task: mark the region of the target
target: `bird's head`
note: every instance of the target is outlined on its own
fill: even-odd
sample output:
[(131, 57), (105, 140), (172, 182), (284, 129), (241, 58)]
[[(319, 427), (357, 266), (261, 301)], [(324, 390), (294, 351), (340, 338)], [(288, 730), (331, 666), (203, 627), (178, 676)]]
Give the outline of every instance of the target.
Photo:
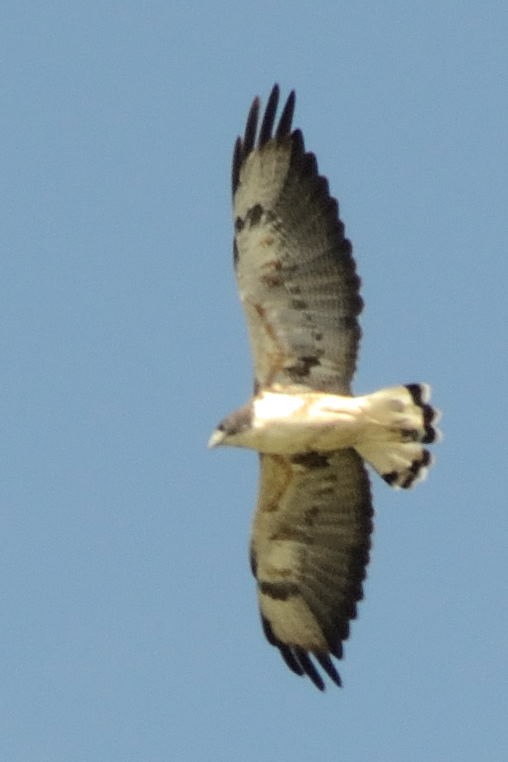
[(214, 430), (208, 442), (208, 447), (211, 448), (222, 445), (245, 447), (249, 447), (249, 434), (252, 430), (252, 406), (249, 402), (248, 404), (238, 409), (222, 420)]

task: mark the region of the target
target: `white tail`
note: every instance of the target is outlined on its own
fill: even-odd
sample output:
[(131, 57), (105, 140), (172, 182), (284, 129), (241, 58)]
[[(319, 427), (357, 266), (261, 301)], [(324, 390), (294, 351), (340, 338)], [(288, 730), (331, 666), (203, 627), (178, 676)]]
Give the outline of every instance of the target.
[(382, 477), (390, 486), (407, 488), (424, 478), (432, 462), (431, 454), (423, 445), (437, 441), (441, 435), (434, 424), (439, 420), (439, 413), (427, 402), (430, 398), (430, 387), (424, 384), (408, 384), (408, 385), (384, 389), (367, 396), (368, 404), (366, 412), (373, 426), (366, 441), (356, 446), (358, 452)]

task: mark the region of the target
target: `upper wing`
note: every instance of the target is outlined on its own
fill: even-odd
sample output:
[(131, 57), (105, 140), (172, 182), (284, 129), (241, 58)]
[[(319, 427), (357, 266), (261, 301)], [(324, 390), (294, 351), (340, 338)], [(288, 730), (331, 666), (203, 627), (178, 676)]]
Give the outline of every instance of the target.
[(360, 330), (357, 319), (362, 307), (359, 291), (360, 281), (356, 273), (349, 240), (344, 235), (344, 227), (338, 216), (338, 202), (330, 197), (327, 180), (318, 175), (315, 155), (305, 152), (302, 134), (299, 130), (291, 131), (295, 97), (291, 92), (274, 131), (279, 90), (276, 84), (271, 93), (262, 122), (258, 130), (259, 99), (255, 99), (250, 110), (243, 139), (237, 138), (232, 171), (235, 232), (234, 256), (240, 294), (247, 316), (257, 386), (298, 385), (316, 390), (348, 394), (355, 367)]
[(324, 689), (324, 683), (308, 653), (313, 655), (329, 676), (339, 685), (340, 678), (330, 658), (330, 653), (339, 659), (342, 654), (342, 643), (349, 635), (349, 620), (356, 616), (356, 602), (362, 597), (362, 582), (368, 561), (372, 526), (372, 509), (369, 480), (362, 460), (355, 450), (349, 449), (328, 454), (310, 453), (295, 456), (261, 455), (260, 491), (253, 529), (251, 549), (252, 568), (257, 580), (259, 603), (264, 630), (269, 642), (278, 647), (288, 666), (299, 675), (307, 674), (319, 689)]

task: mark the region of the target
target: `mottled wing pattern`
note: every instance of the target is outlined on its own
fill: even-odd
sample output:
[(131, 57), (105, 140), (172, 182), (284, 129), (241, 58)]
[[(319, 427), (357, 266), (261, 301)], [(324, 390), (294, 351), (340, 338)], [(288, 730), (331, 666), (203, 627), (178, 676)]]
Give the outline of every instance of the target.
[(329, 656), (342, 657), (342, 643), (349, 635), (349, 621), (356, 616), (356, 603), (362, 596), (362, 583), (368, 561), (372, 523), (372, 510), (369, 481), (362, 459), (354, 450), (343, 450), (332, 454), (308, 453), (294, 456), (262, 455), (259, 501), (254, 521), (251, 549), (252, 568), (257, 580), (259, 602), (264, 631), (270, 643), (278, 647), (287, 665), (299, 675), (307, 674), (318, 688), (323, 689), (324, 683), (315, 662), (340, 686), (340, 678)]
[(259, 126), (259, 100), (255, 99), (249, 114), (243, 139), (237, 138), (233, 163), (233, 194), (235, 229), (234, 258), (240, 294), (247, 316), (257, 387), (292, 386), (348, 394), (355, 367), (360, 330), (357, 319), (362, 306), (351, 246), (338, 215), (338, 202), (329, 196), (328, 181), (319, 175), (315, 156), (305, 151), (303, 137), (299, 130), (291, 131), (294, 102), (294, 92), (289, 96), (277, 125), (275, 120), (280, 90), (274, 86), (262, 120)]

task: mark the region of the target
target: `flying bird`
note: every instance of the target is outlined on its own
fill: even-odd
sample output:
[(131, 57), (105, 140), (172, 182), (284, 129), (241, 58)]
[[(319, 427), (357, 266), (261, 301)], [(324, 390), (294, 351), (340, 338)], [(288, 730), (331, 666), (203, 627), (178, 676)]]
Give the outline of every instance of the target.
[(408, 488), (423, 477), (432, 461), (427, 446), (438, 439), (436, 410), (429, 404), (429, 386), (413, 383), (387, 388), (362, 396), (353, 396), (351, 387), (361, 331), (357, 319), (363, 307), (351, 243), (345, 236), (337, 202), (330, 194), (327, 180), (319, 174), (315, 155), (306, 151), (301, 130), (291, 128), (296, 96), (291, 92), (278, 119), (279, 87), (274, 85), (261, 120), (259, 98), (252, 102), (243, 137), (236, 140), (232, 169), (234, 225), (234, 265), (241, 300), (246, 314), (254, 367), (254, 394), (248, 403), (225, 418), (213, 432), (208, 446), (229, 445), (254, 449), (260, 453), (260, 482), (251, 540), (251, 565), (256, 581), (263, 630), (269, 642), (278, 648), (288, 667), (298, 675), (307, 675), (321, 691), (325, 686), (322, 671), (338, 686), (342, 682), (332, 657), (339, 659), (360, 599), (369, 556), (373, 510), (366, 462), (392, 487)]

